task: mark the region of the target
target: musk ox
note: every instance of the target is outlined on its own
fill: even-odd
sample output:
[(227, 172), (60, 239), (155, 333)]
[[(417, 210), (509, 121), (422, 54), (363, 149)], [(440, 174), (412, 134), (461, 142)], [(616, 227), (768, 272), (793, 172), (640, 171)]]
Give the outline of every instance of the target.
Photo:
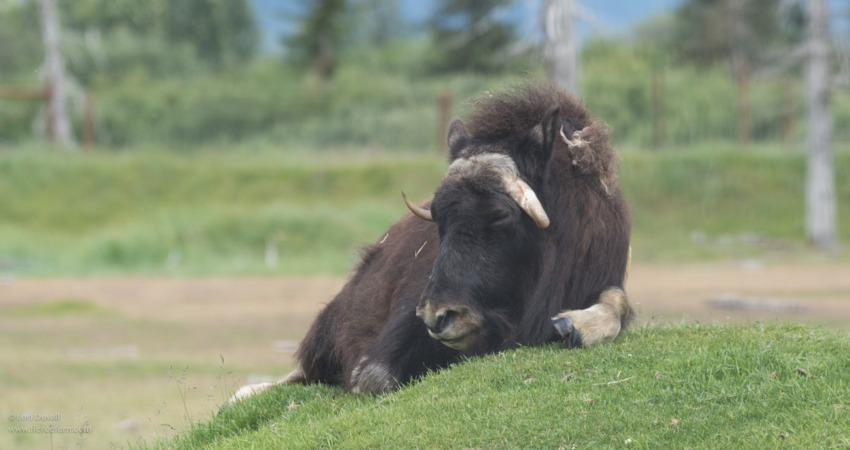
[[(442, 368), (465, 357), (512, 348), (562, 341), (568, 347), (595, 345), (613, 340), (634, 315), (623, 289), (629, 257), (630, 219), (627, 204), (619, 190), (617, 176), (618, 157), (612, 147), (607, 126), (593, 119), (580, 103), (549, 82), (520, 85), (499, 94), (486, 94), (472, 101), (466, 120), (454, 119), (449, 130), (450, 167), (431, 200), (419, 207), (404, 199), (411, 211), (365, 252), (361, 263), (340, 293), (321, 311), (297, 351), (298, 368), (278, 383), (324, 383), (341, 385), (354, 393), (383, 393), (394, 389), (431, 370)], [(270, 388), (274, 383), (243, 386), (230, 401)]]

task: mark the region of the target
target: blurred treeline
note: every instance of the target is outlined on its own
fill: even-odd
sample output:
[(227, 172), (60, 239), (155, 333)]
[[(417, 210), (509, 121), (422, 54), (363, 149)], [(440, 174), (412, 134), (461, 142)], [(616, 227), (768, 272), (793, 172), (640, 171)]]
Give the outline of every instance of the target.
[[(239, 143), (306, 149), (359, 148), (432, 151), (439, 146), (438, 97), (453, 99), (453, 114), (463, 113), (463, 99), (530, 77), (545, 77), (541, 34), (521, 30), (510, 11), (520, 2), (509, 0), (466, 1), (440, 0), (429, 21), (405, 24), (398, 0), (323, 0), (283, 3), (286, 7), (263, 13), (283, 15), (290, 25), (288, 34), (279, 37), (283, 52), (270, 52), (265, 48), (251, 0), (58, 0), (64, 57), (71, 84), (72, 119), (79, 137), (86, 91), (96, 98), (96, 142), (103, 147), (167, 146), (173, 148)], [(797, 145), (806, 137), (803, 63), (787, 60), (805, 39), (804, 9), (775, 0), (685, 0), (677, 7), (614, 37), (595, 34), (584, 41), (580, 54), (580, 95), (593, 114), (611, 125), (617, 142), (640, 147), (688, 145), (708, 141), (769, 141)], [(41, 67), (44, 59), (37, 1), (0, 0), (0, 85), (38, 87), (44, 83)], [(36, 140), (44, 114), (43, 102), (0, 99), (0, 147)], [(836, 141), (850, 141), (850, 93), (838, 83), (832, 103)], [(843, 60), (836, 56), (833, 66), (840, 73)], [(729, 4), (741, 5), (730, 18)]]

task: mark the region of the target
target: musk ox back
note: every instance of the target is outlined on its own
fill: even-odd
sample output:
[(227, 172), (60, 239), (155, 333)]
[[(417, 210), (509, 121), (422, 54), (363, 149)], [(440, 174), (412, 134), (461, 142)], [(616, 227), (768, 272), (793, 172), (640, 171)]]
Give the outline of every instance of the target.
[[(615, 339), (633, 314), (622, 288), (629, 258), (630, 217), (617, 181), (618, 157), (611, 146), (607, 126), (592, 119), (585, 108), (554, 85), (546, 82), (519, 86), (500, 94), (486, 94), (472, 101), (466, 123), (456, 118), (449, 130), (450, 167), (432, 199), (419, 207), (404, 199), (412, 213), (405, 216), (365, 252), (363, 261), (339, 294), (319, 314), (297, 352), (298, 368), (279, 383), (294, 382), (339, 384), (354, 392), (381, 393), (467, 356), (558, 341), (569, 347), (594, 345)], [(231, 400), (236, 400), (273, 386), (269, 383), (242, 387)]]

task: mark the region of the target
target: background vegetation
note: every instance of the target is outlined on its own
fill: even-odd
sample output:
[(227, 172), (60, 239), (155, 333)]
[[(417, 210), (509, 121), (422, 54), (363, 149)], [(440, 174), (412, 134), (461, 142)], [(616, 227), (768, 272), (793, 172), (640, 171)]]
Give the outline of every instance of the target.
[[(406, 212), (399, 193), (403, 189), (414, 198), (424, 199), (435, 189), (448, 164), (441, 155), (377, 156), (328, 153), (322, 156), (279, 153), (247, 146), (236, 150), (209, 149), (172, 153), (158, 151), (73, 154), (32, 149), (0, 153), (0, 247), (2, 271), (32, 276), (128, 274), (189, 275), (346, 273), (358, 257), (358, 248), (379, 239), (384, 230)], [(633, 244), (635, 261), (671, 262), (760, 258), (785, 262), (807, 251), (803, 242), (802, 187), (805, 162), (802, 154), (763, 145), (743, 153), (728, 145), (706, 145), (685, 151), (652, 153), (626, 149), (619, 179), (633, 210)], [(838, 177), (840, 208), (850, 208), (850, 181)], [(836, 171), (850, 171), (850, 155), (842, 151), (836, 158)], [(841, 234), (850, 235), (849, 222), (842, 221)]]
[[(261, 33), (252, 8), (265, 2), (206, 0), (156, 1), (141, 3), (130, 0), (59, 1), (65, 36), (63, 49), (74, 85), (72, 95), (78, 131), (84, 107), (83, 91), (93, 92), (97, 99), (97, 143), (102, 147), (138, 149), (152, 144), (177, 151), (188, 146), (261, 141), (277, 146), (317, 151), (333, 147), (377, 147), (389, 152), (430, 151), (438, 146), (436, 103), (439, 94), (449, 94), (455, 101), (455, 113), (462, 112), (462, 101), (485, 90), (502, 88), (508, 81), (542, 76), (542, 51), (534, 33), (518, 30), (505, 11), (518, 6), (513, 1), (441, 2), (425, 24), (405, 24), (395, 0), (323, 0), (310, 7), (266, 8), (262, 14), (285, 14), (292, 24), (283, 39), (282, 55), (261, 50)], [(787, 63), (780, 55), (791, 52), (804, 36), (801, 9), (780, 10), (775, 2), (752, 2), (752, 14), (744, 15), (752, 37), (742, 42), (733, 41), (723, 27), (703, 27), (709, 18), (725, 17), (726, 2), (690, 0), (668, 15), (658, 16), (621, 35), (587, 37), (581, 49), (581, 95), (594, 115), (610, 124), (619, 143), (645, 147), (653, 145), (653, 79), (660, 76), (666, 144), (673, 148), (737, 136), (739, 88), (732, 59), (745, 59), (752, 68), (751, 115), (753, 140), (801, 144), (805, 138), (805, 101), (800, 63)], [(42, 58), (37, 1), (4, 1), (1, 11), (0, 85), (40, 85), (39, 69)], [(8, 147), (33, 140), (33, 122), (40, 115), (38, 102), (0, 99), (0, 145)], [(839, 82), (832, 101), (837, 141), (850, 141), (850, 94)], [(378, 19), (394, 14), (396, 27)], [(836, 33), (836, 48), (841, 50), (842, 31)], [(845, 66), (835, 57), (836, 72)]]
[[(280, 54), (262, 50), (263, 35), (253, 10), (264, 2), (208, 0), (155, 1), (143, 4), (130, 0), (58, 2), (65, 32), (64, 49), (74, 88), (71, 96), (77, 130), (81, 129), (85, 90), (96, 94), (96, 146), (90, 153), (65, 155), (43, 144), (44, 112), (40, 102), (0, 98), (0, 218), (0, 269), (31, 275), (126, 273), (220, 274), (345, 272), (356, 257), (354, 248), (377, 238), (402, 212), (396, 197), (402, 188), (425, 198), (436, 185), (445, 166), (441, 154), (443, 137), (437, 105), (440, 97), (453, 99), (452, 114), (463, 115), (463, 100), (529, 78), (543, 78), (540, 44), (508, 18), (514, 2), (439, 2), (426, 23), (391, 26), (389, 16), (401, 17), (399, 3), (389, 0), (329, 0), (263, 12), (285, 14), (291, 24)], [(635, 213), (635, 257), (660, 260), (763, 255), (765, 248), (803, 248), (802, 203), (806, 125), (800, 64), (777, 71), (768, 67), (803, 36), (802, 9), (778, 9), (773, 2), (756, 2), (742, 15), (753, 35), (736, 45), (726, 33), (699, 25), (724, 13), (726, 2), (693, 0), (618, 36), (588, 37), (581, 49), (581, 96), (594, 115), (612, 126), (615, 143), (625, 156), (621, 177)], [(0, 33), (5, 33), (0, 84), (39, 85), (40, 43), (37, 2), (2, 2)], [(833, 103), (837, 173), (846, 167), (850, 123), (850, 91), (836, 85)], [(749, 88), (751, 140), (739, 140), (740, 83), (732, 68), (742, 60), (770, 75), (755, 77)], [(757, 244), (715, 249), (716, 236), (756, 236)], [(848, 202), (846, 182), (838, 176), (840, 212)], [(848, 234), (845, 220), (839, 233)]]

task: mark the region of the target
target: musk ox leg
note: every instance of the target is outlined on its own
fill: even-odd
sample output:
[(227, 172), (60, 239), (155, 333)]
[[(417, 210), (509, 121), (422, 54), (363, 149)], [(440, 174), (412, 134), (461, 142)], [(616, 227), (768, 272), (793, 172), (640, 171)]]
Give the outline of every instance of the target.
[(354, 394), (382, 394), (393, 390), (426, 372), (429, 368), (434, 369), (446, 365), (450, 358), (457, 353), (429, 337), (421, 320), (416, 317), (412, 306), (395, 311), (384, 326), (373, 344), (350, 373), (346, 386)]
[(598, 303), (586, 309), (565, 311), (552, 318), (553, 324), (559, 334), (570, 347), (589, 346), (610, 342), (617, 337), (631, 315), (631, 310), (625, 293), (621, 288), (611, 287), (601, 293)]
[(232, 404), (254, 395), (268, 390), (277, 385), (295, 383), (304, 383), (306, 380), (302, 369), (300, 366), (283, 378), (273, 383), (269, 382), (260, 383), (242, 386), (221, 406), (220, 411)]
[(397, 378), (392, 374), (388, 365), (379, 362), (371, 361), (368, 356), (364, 356), (360, 361), (356, 368), (352, 371), (350, 382), (350, 389), (352, 393), (359, 394), (379, 394), (388, 392), (395, 389), (398, 383)]
[(381, 331), (372, 346), (360, 360), (350, 374), (346, 386), (349, 391), (356, 394), (382, 394), (396, 389), (400, 381), (404, 381), (405, 375), (398, 357), (399, 344), (408, 340), (406, 330), (398, 324), (406, 321), (394, 315)]

